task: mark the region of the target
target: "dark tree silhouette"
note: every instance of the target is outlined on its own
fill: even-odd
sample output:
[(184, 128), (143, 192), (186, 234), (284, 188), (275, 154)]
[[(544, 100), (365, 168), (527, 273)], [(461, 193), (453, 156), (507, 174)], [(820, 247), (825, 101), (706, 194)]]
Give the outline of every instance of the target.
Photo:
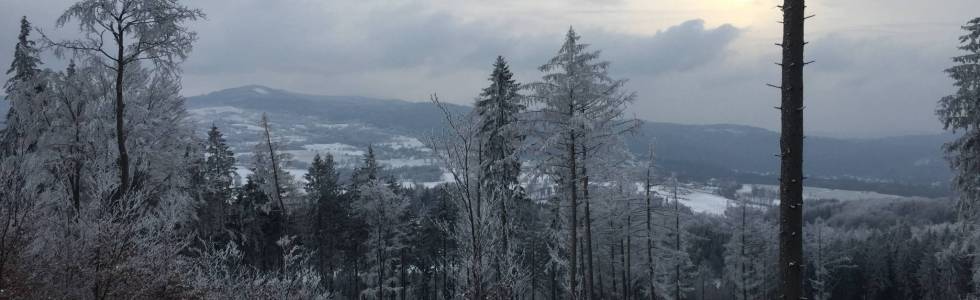
[(803, 82), (804, 22), (805, 0), (784, 0), (784, 4), (780, 7), (783, 13), (783, 41), (780, 45), (782, 49), (782, 63), (781, 108), (780, 106), (782, 124), (781, 128), (780, 149), (781, 162), (780, 195), (779, 269), (781, 281), (779, 292), (781, 299), (803, 299), (803, 237), (802, 233), (803, 215), (802, 183), (803, 179), (802, 161), (803, 157)]

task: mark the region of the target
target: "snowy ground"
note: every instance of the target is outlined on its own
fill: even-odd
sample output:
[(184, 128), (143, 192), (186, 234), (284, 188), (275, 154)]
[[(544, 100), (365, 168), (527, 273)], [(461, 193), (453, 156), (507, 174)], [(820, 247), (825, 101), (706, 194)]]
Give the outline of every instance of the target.
[(392, 149), (398, 150), (401, 149), (420, 149), (425, 148), (424, 143), (417, 139), (412, 137), (402, 136), (394, 136), (389, 141), (379, 144), (382, 146), (386, 146)]
[(428, 182), (424, 182), (402, 181), (400, 184), (404, 187), (413, 187), (417, 185), (426, 187), (427, 188), (433, 188), (441, 184), (450, 183), (454, 181), (452, 174), (444, 171), (439, 181)]
[[(835, 199), (843, 201), (868, 200), (884, 199), (889, 200), (904, 199), (909, 197), (885, 194), (869, 191), (855, 191), (834, 189), (813, 187), (804, 187), (803, 196), (804, 200), (831, 199)], [(778, 185), (744, 185), (740, 191), (750, 191), (750, 189), (765, 189), (778, 194)]]
[[(723, 214), (725, 210), (728, 206), (731, 200), (716, 194), (708, 187), (694, 187), (682, 186), (677, 188), (677, 197), (683, 205), (690, 207), (694, 213)], [(673, 200), (673, 189), (669, 186), (654, 186), (653, 191), (659, 196)]]

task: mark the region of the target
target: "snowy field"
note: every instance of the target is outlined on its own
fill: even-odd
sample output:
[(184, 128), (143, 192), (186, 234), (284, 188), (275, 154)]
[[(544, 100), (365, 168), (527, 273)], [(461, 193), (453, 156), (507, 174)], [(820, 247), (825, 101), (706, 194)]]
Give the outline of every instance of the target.
[(421, 149), (425, 148), (424, 143), (417, 139), (412, 137), (402, 136), (396, 136), (383, 143), (379, 144), (381, 146), (385, 146), (395, 150), (404, 149)]
[[(909, 197), (895, 195), (883, 194), (871, 191), (856, 191), (814, 187), (804, 187), (803, 200), (834, 199), (842, 201), (867, 200), (876, 200), (880, 199), (891, 200), (905, 199)], [(750, 189), (764, 189), (778, 194), (778, 185), (744, 185), (740, 191), (750, 191)]]
[[(716, 214), (719, 215), (723, 214), (725, 210), (728, 206), (731, 200), (714, 193), (710, 187), (695, 187), (679, 186), (677, 189), (677, 197), (683, 205), (690, 207), (693, 212), (698, 213)], [(654, 186), (652, 189), (658, 196), (673, 200), (673, 189), (669, 186)]]

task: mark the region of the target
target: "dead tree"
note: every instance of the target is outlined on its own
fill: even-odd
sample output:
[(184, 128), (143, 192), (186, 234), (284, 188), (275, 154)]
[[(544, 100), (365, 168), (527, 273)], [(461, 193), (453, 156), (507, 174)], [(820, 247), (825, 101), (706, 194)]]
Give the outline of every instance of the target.
[(803, 201), (802, 197), (803, 179), (803, 98), (804, 36), (805, 0), (784, 0), (784, 4), (779, 7), (783, 13), (783, 40), (781, 44), (776, 44), (782, 48), (782, 84), (778, 87), (781, 91), (781, 123), (780, 154), (781, 159), (780, 194), (779, 269), (781, 282), (779, 287), (780, 299), (803, 299)]

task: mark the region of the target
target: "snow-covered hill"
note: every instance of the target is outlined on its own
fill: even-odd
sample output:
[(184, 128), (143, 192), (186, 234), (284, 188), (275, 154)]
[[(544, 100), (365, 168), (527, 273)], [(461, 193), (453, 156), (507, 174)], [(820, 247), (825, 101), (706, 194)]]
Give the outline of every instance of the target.
[[(443, 127), (443, 113), (431, 103), (349, 96), (323, 96), (302, 94), (255, 85), (251, 85), (188, 98), (188, 106), (193, 117), (200, 122), (202, 134), (211, 123), (219, 126), (243, 161), (247, 161), (251, 148), (259, 138), (257, 123), (262, 113), (269, 114), (273, 130), (297, 161), (291, 168), (303, 170), (316, 152), (333, 154), (344, 168), (355, 166), (359, 155), (370, 145), (374, 147), (380, 159), (400, 179), (407, 182), (439, 182), (444, 175), (433, 163), (422, 141), (433, 132)], [(808, 136), (806, 167), (809, 185), (844, 190), (871, 190), (886, 194), (926, 196), (941, 196), (948, 192), (947, 182), (950, 174), (941, 156), (940, 145), (950, 138), (944, 135), (868, 139), (840, 139)], [(656, 147), (659, 165), (686, 180), (705, 182), (713, 178), (732, 179), (742, 183), (759, 184), (775, 184), (778, 176), (778, 158), (772, 155), (778, 147), (778, 134), (764, 129), (735, 125), (686, 125), (645, 121), (640, 131), (626, 139), (634, 153), (644, 153), (651, 142)], [(470, 108), (464, 106), (450, 105), (452, 112), (464, 112)]]

